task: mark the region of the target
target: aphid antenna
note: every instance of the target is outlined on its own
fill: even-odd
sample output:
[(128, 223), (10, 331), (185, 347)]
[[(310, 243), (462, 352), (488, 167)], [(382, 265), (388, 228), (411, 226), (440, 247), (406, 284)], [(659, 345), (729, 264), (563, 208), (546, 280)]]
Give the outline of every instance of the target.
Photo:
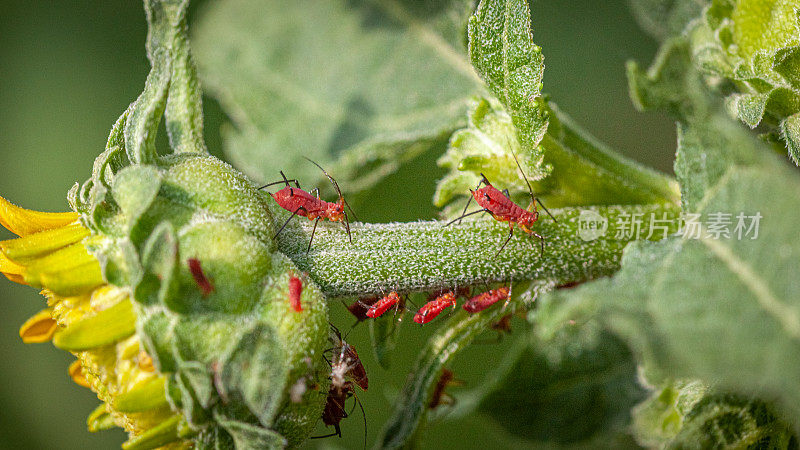
[[(340, 199), (345, 206), (349, 209), (355, 220), (359, 220), (357, 216), (349, 204), (344, 197), (341, 190), (339, 185), (333, 177), (327, 173), (327, 171), (314, 161), (305, 156), (303, 157), (319, 168), (323, 173), (327, 177), (334, 187)], [(346, 211), (344, 213), (345, 221), (345, 225), (348, 235), (350, 241), (352, 244), (352, 241), (349, 223), (349, 218)]]
[(481, 209), (479, 210), (468, 213), (463, 214), (463, 215), (452, 220), (444, 225), (443, 227), (446, 227), (456, 222), (460, 222), (463, 218), (477, 214), (491, 212), (485, 209)]
[(556, 219), (538, 198), (539, 197), (534, 196), (532, 188), (527, 176), (522, 168), (507, 136), (506, 135), (507, 144), (508, 142), (509, 149), (516, 164), (522, 176), (525, 181), (530, 193), (532, 203), (538, 203), (551, 218), (557, 223)]
[[(470, 195), (461, 216), (451, 221), (444, 225), (445, 227), (457, 221), (460, 223), (462, 219), (468, 216), (466, 212), (473, 199), (473, 194), (474, 190), (470, 189)], [(487, 186), (491, 186), (491, 184), (488, 180), (483, 173), (480, 173), (481, 179), (475, 189), (479, 189), (482, 184), (486, 184)], [(480, 211), (485, 211), (484, 209)]]

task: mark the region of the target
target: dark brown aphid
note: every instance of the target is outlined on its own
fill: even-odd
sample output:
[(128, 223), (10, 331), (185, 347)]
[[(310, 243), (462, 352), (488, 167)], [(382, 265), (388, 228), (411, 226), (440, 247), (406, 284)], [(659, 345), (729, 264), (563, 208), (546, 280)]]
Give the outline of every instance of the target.
[(328, 394), (325, 407), (322, 415), (323, 423), (327, 426), (333, 426), (335, 431), (331, 434), (323, 436), (318, 436), (313, 438), (324, 438), (334, 436), (342, 437), (340, 425), (341, 420), (349, 416), (345, 409), (345, 404), (347, 400), (355, 395), (354, 386), (352, 382), (348, 381), (339, 387), (332, 384)]
[(340, 423), (342, 419), (347, 418), (348, 414), (345, 409), (345, 403), (350, 397), (354, 397), (364, 416), (364, 444), (366, 449), (366, 419), (363, 406), (355, 393), (355, 385), (366, 391), (368, 387), (368, 380), (366, 372), (354, 348), (343, 340), (338, 329), (332, 326), (331, 340), (334, 345), (333, 349), (333, 358), (329, 363), (331, 367), (331, 383), (322, 417), (325, 426), (333, 426), (335, 431), (328, 435), (313, 437), (317, 438), (324, 438), (334, 436), (341, 436)]
[(366, 371), (354, 347), (348, 344), (337, 334), (338, 344), (333, 348), (334, 356), (330, 362), (331, 368), (331, 377), (332, 385), (343, 386), (348, 380), (352, 381), (362, 389), (366, 391), (368, 388), (368, 379)]
[(188, 258), (187, 263), (190, 271), (198, 287), (204, 296), (210, 295), (214, 290), (213, 284), (211, 282), (204, 273), (200, 261), (196, 258)]
[(367, 313), (370, 309), (372, 305), (380, 299), (380, 297), (368, 297), (366, 298), (358, 299), (348, 306), (346, 306), (348, 310), (357, 320), (357, 322), (362, 322), (368, 318)]
[(462, 382), (455, 380), (454, 374), (451, 370), (444, 368), (442, 372), (432, 394), (431, 399), (428, 405), (428, 409), (435, 409), (442, 404), (451, 405), (455, 403), (455, 399), (448, 395), (445, 391), (448, 386), (455, 386), (462, 385)]
[(499, 333), (506, 333), (511, 334), (511, 324), (512, 314), (507, 314), (499, 319), (498, 321), (491, 324), (491, 328)]

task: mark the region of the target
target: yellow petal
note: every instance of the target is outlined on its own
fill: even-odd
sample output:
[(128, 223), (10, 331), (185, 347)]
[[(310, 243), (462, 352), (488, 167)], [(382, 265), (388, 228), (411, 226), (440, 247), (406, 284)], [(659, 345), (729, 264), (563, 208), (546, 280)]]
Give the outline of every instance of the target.
[(20, 328), (19, 333), (24, 343), (40, 343), (47, 342), (51, 340), (57, 328), (57, 323), (51, 316), (51, 309), (47, 308), (39, 312), (27, 320)]
[(27, 210), (14, 205), (4, 198), (0, 196), (0, 224), (11, 232), (20, 236), (24, 236), (42, 231), (65, 226), (70, 224), (78, 220), (79, 215), (73, 212), (59, 213), (49, 213)]
[[(39, 277), (40, 284), (54, 293), (60, 296), (67, 297), (76, 296), (88, 292), (101, 285), (105, 284), (99, 263), (93, 260), (92, 262), (62, 271), (42, 273)], [(31, 281), (27, 277), (25, 281)]]
[(91, 387), (89, 383), (84, 374), (83, 368), (80, 360), (76, 360), (68, 367), (68, 372), (73, 381), (77, 384), (84, 387), (89, 388)]
[(26, 284), (24, 280), (25, 268), (20, 265), (15, 263), (9, 259), (0, 251), (0, 273), (2, 273), (10, 280), (22, 284)]
[(59, 273), (93, 263), (97, 264), (97, 260), (86, 249), (80, 242), (63, 248), (47, 255), (31, 260), (25, 264), (23, 277), (26, 283), (32, 286), (40, 287), (44, 285), (43, 279), (51, 280), (53, 276)]
[(53, 344), (59, 348), (70, 351), (82, 351), (115, 343), (135, 333), (135, 324), (136, 316), (131, 301), (126, 299), (113, 306), (94, 315), (70, 324), (65, 328), (58, 330), (53, 339)]
[(26, 260), (45, 255), (61, 248), (78, 242), (90, 235), (90, 231), (78, 224), (59, 228), (43, 231), (12, 240), (0, 241), (0, 250), (10, 259), (19, 263), (24, 264)]

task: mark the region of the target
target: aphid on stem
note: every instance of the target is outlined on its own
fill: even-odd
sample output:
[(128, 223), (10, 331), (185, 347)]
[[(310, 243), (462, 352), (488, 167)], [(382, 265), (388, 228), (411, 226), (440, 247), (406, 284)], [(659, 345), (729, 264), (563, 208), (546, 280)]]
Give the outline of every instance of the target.
[(428, 323), (439, 315), (445, 308), (452, 306), (455, 310), (456, 304), (456, 294), (452, 291), (448, 291), (429, 301), (418, 310), (413, 319), (414, 322), (422, 325)]
[(214, 290), (214, 286), (204, 273), (200, 261), (196, 258), (189, 258), (187, 262), (190, 272), (202, 294), (205, 297), (211, 294)]
[(370, 309), (372, 305), (381, 299), (381, 297), (374, 296), (359, 299), (355, 301), (349, 305), (345, 305), (349, 312), (356, 318), (357, 322), (353, 326), (369, 318), (367, 315), (367, 313)]
[[(348, 235), (348, 239), (352, 242), (349, 221), (345, 206), (349, 209), (354, 218), (358, 219), (344, 198), (338, 183), (318, 163), (306, 158), (310, 162), (319, 168), (333, 185), (339, 197), (336, 202), (327, 202), (319, 198), (319, 189), (314, 189), (312, 194), (300, 188), (299, 182), (295, 179), (289, 180), (281, 170), (283, 180), (267, 184), (257, 188), (260, 190), (276, 184), (285, 184), (285, 187), (271, 195), (278, 205), (292, 214), (274, 235), (278, 236), (293, 218), (297, 215), (302, 216), (314, 221), (311, 237), (307, 249), (307, 253), (310, 249), (318, 223), (322, 218), (337, 222), (343, 222)], [(290, 182), (294, 182), (295, 186), (291, 186)]]
[(499, 301), (508, 299), (510, 294), (510, 287), (501, 287), (499, 288), (483, 292), (467, 300), (462, 306), (464, 310), (471, 314), (480, 312), (490, 307)]
[(364, 418), (364, 444), (366, 449), (366, 419), (363, 406), (356, 395), (354, 386), (357, 385), (366, 391), (368, 387), (368, 380), (366, 372), (354, 348), (345, 342), (338, 329), (331, 325), (332, 333), (331, 340), (334, 345), (333, 349), (327, 350), (333, 352), (332, 361), (325, 360), (331, 365), (331, 384), (322, 416), (323, 422), (326, 426), (334, 426), (335, 432), (328, 435), (312, 437), (314, 439), (335, 436), (341, 437), (340, 421), (350, 415), (345, 410), (345, 403), (351, 397), (355, 398)]
[(302, 312), (302, 306), (301, 301), (302, 291), (303, 287), (301, 279), (295, 276), (291, 276), (288, 283), (289, 301), (291, 306), (294, 311), (299, 313)]
[(456, 380), (454, 374), (451, 370), (444, 368), (437, 382), (427, 407), (432, 410), (442, 405), (452, 405), (455, 403), (455, 399), (446, 393), (446, 388), (450, 386), (459, 386), (463, 385), (463, 381)]
[[(556, 223), (557, 220), (534, 194), (530, 183), (521, 166), (513, 150), (509, 144), (509, 148), (519, 170), (528, 187), (532, 203), (525, 210), (511, 200), (508, 190), (501, 191), (494, 187), (482, 172), (481, 179), (474, 191), (470, 190), (471, 194), (461, 216), (449, 222), (445, 226), (461, 221), (465, 217), (483, 212), (488, 213), (497, 221), (509, 223), (510, 231), (508, 238), (504, 241), (497, 253), (501, 252), (513, 236), (514, 224), (526, 234), (535, 236), (541, 240), (541, 251), (543, 255), (545, 238), (529, 228), (538, 220), (538, 211), (536, 207), (537, 202)], [(468, 213), (466, 212), (473, 197), (482, 209)]]
[(376, 301), (369, 309), (366, 314), (367, 317), (372, 318), (378, 318), (390, 309), (394, 308), (396, 312), (402, 310), (404, 307), (404, 301), (397, 292), (393, 291)]

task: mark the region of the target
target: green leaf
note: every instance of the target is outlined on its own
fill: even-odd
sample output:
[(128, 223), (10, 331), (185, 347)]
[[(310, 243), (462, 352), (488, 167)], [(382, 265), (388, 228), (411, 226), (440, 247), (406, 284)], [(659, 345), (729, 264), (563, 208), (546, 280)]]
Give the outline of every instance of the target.
[(655, 37), (661, 40), (680, 34), (689, 22), (699, 16), (705, 6), (709, 4), (711, 0), (629, 0), (630, 6), (641, 27)]
[(354, 1), (334, 0), (289, 0), (265, 2), (254, 0), (227, 0), (207, 3), (194, 29), (194, 48), (203, 85), (218, 100), (233, 122), (223, 129), (226, 155), (256, 181), (274, 181), (279, 167), (292, 177), (304, 180), (323, 180), (321, 172), (301, 157), (311, 158), (335, 175), (343, 188), (350, 191), (362, 190), (398, 168), (400, 164), (428, 150), (437, 141), (462, 125), (470, 94), (479, 90), (479, 83), (467, 61), (462, 39), (471, 1), (418, 2), (409, 0)]
[(708, 392), (708, 386), (696, 381), (678, 381), (667, 383), (654, 391), (650, 397), (639, 405), (632, 411), (633, 419), (632, 429), (638, 442), (642, 445), (651, 448), (662, 447), (669, 443), (680, 431), (686, 417), (691, 410)]
[(532, 442), (567, 444), (610, 442), (624, 435), (630, 419), (630, 409), (644, 397), (644, 390), (638, 385), (636, 364), (627, 346), (620, 340), (609, 333), (584, 327), (573, 326), (561, 330), (558, 336), (545, 341), (534, 337), (513, 365), (507, 367), (502, 381), (489, 389), (481, 400), (479, 410), (491, 417), (508, 432)]
[(530, 27), (530, 13), (527, 1), (520, 0), (483, 1), (479, 5), (469, 22), (469, 54), (472, 65), (493, 93), (503, 105), (510, 116), (518, 137), (527, 157), (535, 161), (542, 159), (542, 150), (538, 146), (547, 129), (549, 115), (541, 96), (542, 80), (544, 73), (544, 57), (541, 52), (541, 48), (534, 44)]
[(685, 417), (680, 433), (670, 442), (667, 448), (674, 449), (741, 448), (793, 449), (798, 447), (798, 437), (785, 422), (778, 418), (768, 405), (762, 401), (749, 399), (734, 395), (718, 394), (707, 396), (700, 400)]
[[(447, 153), (437, 161), (440, 166), (450, 169), (450, 173), (437, 186), (434, 203), (442, 208), (459, 196), (466, 196), (485, 177), (500, 189), (508, 189), (513, 200), (521, 205), (530, 202), (528, 181), (539, 198), (550, 206), (677, 202), (677, 187), (672, 180), (622, 157), (601, 144), (571, 121), (569, 117), (541, 96), (544, 61), (540, 48), (533, 43), (529, 24), (530, 15), (526, 1), (481, 1), (469, 24), (470, 58), (475, 68), (498, 100), (476, 99), (468, 115), (468, 126), (452, 135)], [(444, 216), (452, 217), (461, 212), (459, 206), (450, 205)]]
[[(656, 380), (686, 378), (718, 383), (721, 389), (774, 401), (794, 427), (800, 425), (800, 387), (795, 376), (800, 367), (796, 354), (800, 349), (800, 286), (795, 282), (796, 262), (800, 252), (794, 231), (800, 209), (800, 182), (792, 171), (743, 129), (717, 116), (698, 118), (698, 122), (684, 130), (676, 170), (685, 189), (685, 212), (700, 215), (700, 238), (694, 238), (687, 225), (684, 235), (656, 243), (633, 243), (625, 250), (621, 269), (614, 278), (590, 283), (569, 293), (558, 293), (548, 300), (540, 319), (550, 327), (560, 328), (570, 321), (593, 317), (624, 338)], [(761, 216), (757, 238), (743, 230), (741, 240), (736, 229), (739, 214), (745, 217)], [(730, 237), (713, 235), (714, 213), (731, 214)], [(744, 220), (745, 226), (753, 225), (753, 221)]]
[[(252, 425), (248, 423), (230, 419), (219, 414), (214, 420), (231, 436), (235, 450), (269, 450), (282, 449), (286, 447), (288, 441), (273, 431)], [(227, 443), (227, 438), (216, 434), (222, 441), (216, 444), (216, 448), (230, 448), (230, 446), (222, 443)]]
[[(800, 4), (795, 0), (717, 0), (706, 12), (702, 20), (696, 22), (688, 32), (694, 65), (703, 72), (708, 84), (719, 88), (720, 93), (728, 95), (726, 101), (730, 114), (753, 128), (760, 125), (764, 132), (782, 140), (795, 164), (800, 164), (800, 160), (795, 157), (796, 139), (785, 131), (787, 118), (800, 112), (800, 67), (798, 63), (800, 52)], [(727, 79), (728, 84), (722, 83), (722, 79)]]
[(635, 419), (634, 429), (638, 440), (644, 446), (676, 449), (727, 448), (755, 448), (788, 449), (797, 447), (797, 437), (789, 426), (778, 418), (770, 406), (764, 402), (735, 395), (715, 392), (701, 382), (672, 382), (655, 392), (652, 397), (637, 407), (634, 413)]
[(259, 420), (265, 426), (271, 425), (274, 417), (282, 401), (288, 376), (289, 367), (286, 363), (286, 356), (282, 350), (281, 343), (273, 330), (266, 326), (256, 325), (250, 330), (242, 334), (240, 340), (222, 365), (221, 375), (224, 385), (229, 386), (232, 392), (241, 396), (241, 400), (247, 407)]

